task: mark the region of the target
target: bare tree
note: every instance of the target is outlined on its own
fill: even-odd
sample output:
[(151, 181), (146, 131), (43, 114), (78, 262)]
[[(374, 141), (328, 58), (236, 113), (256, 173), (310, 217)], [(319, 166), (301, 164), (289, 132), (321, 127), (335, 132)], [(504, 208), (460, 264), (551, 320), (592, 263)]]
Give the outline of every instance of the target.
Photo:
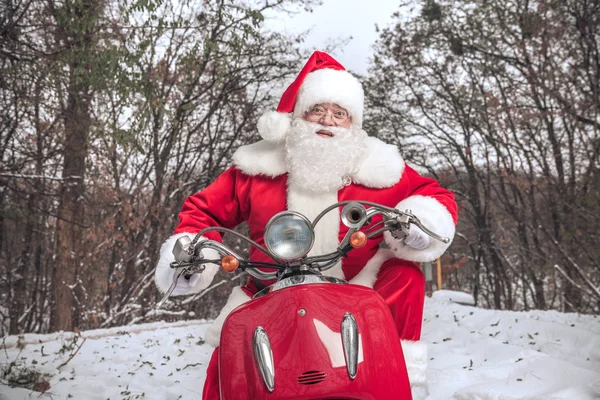
[(590, 180), (597, 180), (598, 156), (598, 31), (600, 9), (597, 3), (582, 1), (555, 1), (531, 2), (525, 0), (481, 2), (467, 1), (458, 3), (428, 0), (420, 3), (410, 16), (382, 32), (369, 86), (369, 100), (374, 108), (373, 125), (381, 134), (395, 137), (406, 148), (413, 161), (435, 173), (452, 170), (454, 179), (451, 185), (457, 194), (463, 210), (460, 227), (467, 235), (452, 247), (454, 252), (470, 254), (474, 271), (470, 287), (489, 306), (497, 308), (561, 308), (566, 310), (597, 311), (600, 278), (595, 244), (598, 229), (597, 206), (598, 191), (589, 188)]
[[(0, 178), (2, 196), (0, 200), (0, 265), (2, 272), (2, 327), (12, 333), (106, 326), (181, 315), (168, 309), (159, 315), (152, 310), (157, 294), (153, 284), (153, 271), (162, 241), (171, 234), (184, 197), (201, 189), (229, 165), (230, 156), (237, 146), (257, 139), (253, 128), (260, 111), (273, 106), (275, 94), (296, 69), (304, 55), (295, 49), (298, 39), (263, 30), (263, 13), (270, 11), (284, 12), (310, 6), (310, 1), (293, 0), (263, 1), (150, 2), (146, 3), (91, 2), (84, 0), (61, 2), (26, 1), (9, 5), (0, 36), (1, 67)], [(213, 314), (229, 288), (220, 282), (198, 304), (185, 306), (200, 316)], [(225, 280), (231, 285), (239, 283), (239, 278)]]

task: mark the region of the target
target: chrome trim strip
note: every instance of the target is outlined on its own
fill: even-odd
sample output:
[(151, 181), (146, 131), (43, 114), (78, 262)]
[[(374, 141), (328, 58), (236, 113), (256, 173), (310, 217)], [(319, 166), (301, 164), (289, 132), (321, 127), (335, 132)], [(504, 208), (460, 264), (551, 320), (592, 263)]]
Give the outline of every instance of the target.
[(271, 285), (263, 289), (254, 295), (253, 298), (258, 298), (263, 296), (266, 294), (283, 289), (289, 287), (301, 285), (316, 284), (325, 284), (329, 283), (340, 284), (346, 284), (349, 282), (333, 277), (326, 276), (320, 275), (295, 275), (278, 281)]
[(253, 341), (254, 354), (263, 380), (269, 392), (273, 392), (275, 387), (274, 376), (275, 373), (273, 357), (271, 345), (267, 334), (264, 328), (260, 326), (258, 326), (255, 331)]
[(349, 378), (354, 380), (357, 374), (359, 346), (359, 341), (358, 328), (355, 319), (351, 313), (347, 312), (342, 319), (341, 328), (342, 342)]

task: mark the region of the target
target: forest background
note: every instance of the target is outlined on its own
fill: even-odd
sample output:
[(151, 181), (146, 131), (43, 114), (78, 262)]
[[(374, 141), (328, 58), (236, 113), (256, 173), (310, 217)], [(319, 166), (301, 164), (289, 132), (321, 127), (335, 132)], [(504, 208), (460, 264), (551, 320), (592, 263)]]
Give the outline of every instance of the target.
[[(320, 5), (308, 0), (113, 1), (69, 0), (3, 0), (0, 19), (0, 324), (1, 335), (117, 326), (160, 320), (214, 317), (232, 288), (246, 277), (221, 273), (210, 288), (192, 297), (171, 299), (159, 312), (154, 307), (160, 296), (152, 281), (160, 247), (175, 227), (179, 210), (186, 196), (203, 189), (230, 165), (232, 152), (241, 145), (257, 141), (256, 122), (261, 113), (272, 108), (311, 52), (301, 45), (307, 35), (283, 33), (265, 28), (265, 15), (298, 15)], [(600, 310), (600, 6), (599, 0), (424, 0), (404, 3), (379, 32), (367, 73), (361, 76), (366, 92), (366, 131), (399, 147), (406, 160), (456, 193), (460, 214), (456, 238), (444, 258), (446, 287), (472, 293), (480, 307), (514, 310), (547, 309), (599, 314)], [(336, 50), (335, 42), (320, 50)]]

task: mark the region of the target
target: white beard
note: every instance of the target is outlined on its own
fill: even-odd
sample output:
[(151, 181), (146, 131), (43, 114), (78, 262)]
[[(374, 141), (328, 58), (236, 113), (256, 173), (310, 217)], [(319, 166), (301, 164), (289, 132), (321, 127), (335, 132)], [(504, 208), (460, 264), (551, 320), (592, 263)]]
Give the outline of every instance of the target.
[[(357, 172), (359, 161), (366, 149), (365, 141), (367, 134), (361, 129), (353, 125), (349, 128), (331, 127), (309, 122), (299, 118), (293, 121), (292, 126), (286, 137), (285, 144), (285, 155), (288, 172), (288, 184), (312, 192), (323, 192), (336, 191), (351, 182), (350, 175)], [(335, 136), (328, 138), (324, 138), (315, 133), (320, 130), (328, 130)]]

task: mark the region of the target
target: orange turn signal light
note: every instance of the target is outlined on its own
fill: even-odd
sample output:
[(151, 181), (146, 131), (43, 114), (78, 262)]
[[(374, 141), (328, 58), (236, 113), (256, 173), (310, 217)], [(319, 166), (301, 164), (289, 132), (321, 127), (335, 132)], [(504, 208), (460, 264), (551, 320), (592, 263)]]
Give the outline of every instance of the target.
[(239, 260), (235, 257), (231, 255), (225, 255), (221, 260), (221, 267), (227, 272), (231, 273), (236, 271), (239, 266)]
[(359, 248), (363, 247), (366, 243), (367, 242), (367, 238), (366, 234), (360, 231), (355, 231), (357, 232), (352, 233), (350, 237), (350, 245), (354, 248)]

